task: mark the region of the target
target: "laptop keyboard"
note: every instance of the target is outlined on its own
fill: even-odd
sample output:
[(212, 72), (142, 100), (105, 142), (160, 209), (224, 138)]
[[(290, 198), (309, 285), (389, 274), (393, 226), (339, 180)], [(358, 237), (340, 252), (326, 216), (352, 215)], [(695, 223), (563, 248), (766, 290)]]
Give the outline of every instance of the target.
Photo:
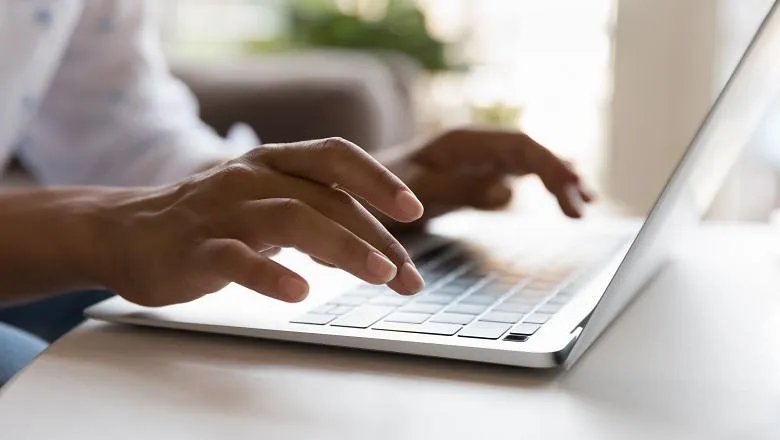
[(536, 332), (570, 301), (595, 271), (625, 243), (626, 237), (600, 236), (580, 237), (560, 243), (555, 248), (532, 246), (526, 252), (506, 258), (504, 262), (492, 260), (460, 243), (441, 240), (439, 244), (415, 258), (415, 262), (426, 283), (426, 290), (413, 297), (402, 297), (385, 286), (363, 285), (313, 309), (291, 322), (301, 324), (436, 335), (491, 340), (524, 341)]

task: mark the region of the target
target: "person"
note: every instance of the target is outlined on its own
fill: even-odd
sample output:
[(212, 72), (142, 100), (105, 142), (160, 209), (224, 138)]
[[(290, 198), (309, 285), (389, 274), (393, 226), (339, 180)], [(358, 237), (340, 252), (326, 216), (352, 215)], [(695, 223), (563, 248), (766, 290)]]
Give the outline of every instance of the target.
[(347, 140), (335, 138), (241, 149), (226, 142), (199, 120), (192, 94), (169, 73), (155, 35), (150, 1), (93, 0), (88, 2), (30, 1), (0, 3), (0, 97), (0, 159), (15, 153), (44, 185), (40, 188), (0, 190), (0, 321), (0, 385), (46, 347), (42, 337), (52, 341), (80, 321), (83, 308), (112, 292), (140, 305), (155, 307), (187, 302), (217, 291), (232, 282), (282, 301), (301, 302), (309, 292), (306, 279), (269, 258), (280, 247), (291, 247), (373, 284), (386, 284), (400, 294), (411, 295), (423, 289), (423, 281), (406, 251), (390, 232), (408, 224), (419, 225), (426, 220), (464, 206), (495, 210), (507, 204), (512, 196), (506, 177), (537, 173), (569, 217), (581, 215), (571, 190), (586, 200), (590, 198), (572, 167), (522, 133), (472, 129), (454, 130), (427, 140), (387, 150), (374, 158)]

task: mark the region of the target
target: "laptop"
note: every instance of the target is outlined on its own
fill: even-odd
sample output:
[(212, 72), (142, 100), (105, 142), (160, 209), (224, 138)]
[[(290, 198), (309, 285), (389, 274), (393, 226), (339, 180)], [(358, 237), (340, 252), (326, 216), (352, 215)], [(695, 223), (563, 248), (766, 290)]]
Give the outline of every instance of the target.
[[(300, 304), (284, 304), (235, 285), (191, 303), (155, 309), (138, 306), (116, 297), (87, 309), (87, 316), (111, 322), (428, 356), (536, 368), (570, 367), (600, 336), (668, 260), (676, 242), (693, 230), (769, 107), (775, 102), (780, 82), (780, 19), (775, 3), (645, 219), (637, 222), (599, 220), (556, 224), (531, 224), (507, 215), (465, 213), (442, 219), (443, 232), (409, 237), (405, 241), (426, 283), (426, 290), (413, 297), (401, 297), (384, 286), (367, 285), (337, 270), (304, 265), (313, 288), (308, 300)], [(283, 262), (296, 266), (302, 256), (289, 254)]]

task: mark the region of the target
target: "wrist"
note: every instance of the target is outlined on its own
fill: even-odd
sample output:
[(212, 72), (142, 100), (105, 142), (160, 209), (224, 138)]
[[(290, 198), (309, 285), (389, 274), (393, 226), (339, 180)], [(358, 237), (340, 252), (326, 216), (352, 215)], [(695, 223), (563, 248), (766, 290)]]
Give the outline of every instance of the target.
[(106, 200), (113, 195), (111, 190), (97, 189), (90, 189), (60, 202), (61, 208), (57, 210), (63, 212), (63, 222), (57, 222), (57, 230), (54, 235), (58, 239), (55, 248), (59, 255), (57, 259), (65, 262), (66, 269), (80, 288), (101, 289), (108, 288), (102, 275), (103, 267), (108, 261), (107, 249), (112, 246), (113, 236), (118, 232), (108, 220)]
[(139, 201), (146, 200), (150, 194), (156, 194), (158, 190), (141, 188), (129, 189), (116, 189), (101, 188), (89, 190), (76, 196), (65, 203), (66, 216), (57, 235), (62, 238), (60, 248), (70, 265), (69, 270), (89, 288), (112, 289), (112, 280), (123, 271), (123, 260), (128, 257), (127, 247), (133, 240), (135, 213), (133, 208)]

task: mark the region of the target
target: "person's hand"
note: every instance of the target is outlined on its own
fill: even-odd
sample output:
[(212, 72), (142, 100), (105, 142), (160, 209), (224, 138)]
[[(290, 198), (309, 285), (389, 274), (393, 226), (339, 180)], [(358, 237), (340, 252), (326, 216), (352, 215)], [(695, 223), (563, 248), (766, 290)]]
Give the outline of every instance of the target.
[[(539, 176), (546, 187), (557, 200), (562, 210), (568, 217), (579, 218), (582, 214), (581, 202), (590, 202), (593, 198), (583, 187), (578, 176), (570, 164), (558, 158), (548, 150), (523, 133), (472, 129), (462, 129), (448, 132), (428, 142), (384, 152), (380, 156), (380, 161), (409, 185), (425, 206), (425, 220), (464, 207), (471, 207), (487, 210), (501, 209), (510, 202), (512, 195), (511, 187), (507, 183), (507, 177), (534, 174)], [(392, 220), (382, 219), (387, 224), (396, 226)]]
[(360, 199), (396, 221), (410, 223), (423, 215), (423, 206), (405, 184), (366, 153), (347, 141), (335, 138), (294, 144), (269, 145), (258, 148), (242, 157), (213, 168), (167, 188), (121, 191), (96, 204), (93, 228), (99, 231), (101, 254), (93, 257), (97, 263), (95, 274), (101, 285), (140, 305), (160, 306), (190, 301), (219, 290), (232, 281), (271, 297), (290, 302), (302, 301), (309, 291), (306, 281), (298, 274), (268, 258), (278, 247), (293, 247), (325, 263), (342, 269), (370, 283), (385, 284), (402, 294), (414, 294), (423, 287), (423, 282), (403, 247), (354, 197)]

